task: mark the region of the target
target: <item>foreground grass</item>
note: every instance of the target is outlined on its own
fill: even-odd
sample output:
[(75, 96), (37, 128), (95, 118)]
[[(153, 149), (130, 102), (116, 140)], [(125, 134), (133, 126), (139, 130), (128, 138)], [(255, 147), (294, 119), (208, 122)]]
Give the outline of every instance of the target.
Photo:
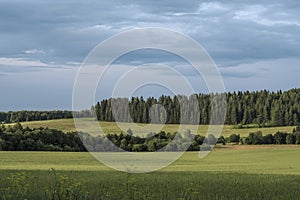
[(206, 157), (200, 160), (196, 152), (187, 152), (178, 160), (169, 166), (159, 171), (145, 174), (131, 174), (115, 171), (98, 162), (88, 153), (42, 152), (0, 152), (0, 199), (126, 199), (234, 199), (298, 199), (300, 192), (299, 186), (300, 178), (300, 148), (295, 146), (255, 146), (244, 147), (234, 146), (225, 148), (217, 148)]
[[(266, 134), (270, 133), (274, 134), (278, 131), (287, 132), (292, 132), (294, 126), (277, 127), (259, 128), (250, 128), (236, 129), (231, 125), (225, 125), (221, 136), (227, 137), (232, 134), (239, 134), (243, 137), (244, 136), (248, 136), (249, 132), (254, 132), (259, 130)], [(25, 127), (27, 126), (31, 128), (46, 127), (57, 129), (64, 131), (74, 131), (76, 130), (73, 119), (62, 119), (58, 120), (36, 121), (28, 122), (24, 122), (21, 124)], [(129, 123), (122, 123), (126, 130), (130, 128), (134, 130), (132, 131), (137, 134), (152, 132), (155, 130), (160, 131), (161, 125), (157, 125), (147, 126), (147, 124), (136, 124), (139, 126), (134, 127)], [(104, 133), (120, 133), (121, 129), (117, 125), (116, 123), (112, 122), (99, 122), (100, 125)], [(80, 124), (85, 127), (88, 132), (92, 134), (97, 134), (100, 128), (94, 126), (94, 119), (87, 118), (81, 120)], [(167, 132), (174, 132), (178, 131), (179, 125), (175, 124), (167, 124), (161, 129)], [(208, 127), (207, 125), (199, 125), (197, 133), (201, 135), (205, 135), (207, 131)], [(186, 128), (194, 129), (191, 127), (194, 125), (187, 125)]]
[[(298, 183), (300, 182), (300, 175), (265, 175), (234, 173), (190, 172), (157, 172), (145, 174), (131, 174), (109, 171), (74, 171), (56, 172), (55, 174), (51, 171), (26, 171), (16, 173), (15, 171), (0, 171), (0, 187), (4, 189), (1, 193), (3, 198), (12, 199), (79, 199), (117, 199), (133, 200), (148, 199), (164, 199), (168, 200), (197, 199), (298, 199), (300, 192)], [(25, 181), (21, 178), (18, 184), (14, 184), (15, 193), (8, 193), (4, 190), (10, 187), (8, 182), (4, 182), (14, 175), (18, 177), (26, 177)]]
[[(167, 172), (182, 171), (187, 172), (204, 172), (208, 171), (213, 172), (233, 172), (246, 173), (269, 174), (296, 174), (300, 175), (300, 161), (299, 157), (300, 153), (300, 146), (288, 146), (283, 149), (284, 145), (280, 146), (257, 146), (253, 148), (255, 146), (249, 146), (249, 148), (237, 149), (239, 146), (219, 149), (216, 149), (203, 159), (199, 159), (198, 152), (187, 152), (178, 160), (166, 168), (162, 169), (162, 171)], [(0, 152), (0, 170), (48, 170), (52, 168), (64, 171), (110, 171), (110, 169), (95, 159), (91, 154), (82, 152), (27, 152)], [(111, 153), (112, 155), (117, 153)]]

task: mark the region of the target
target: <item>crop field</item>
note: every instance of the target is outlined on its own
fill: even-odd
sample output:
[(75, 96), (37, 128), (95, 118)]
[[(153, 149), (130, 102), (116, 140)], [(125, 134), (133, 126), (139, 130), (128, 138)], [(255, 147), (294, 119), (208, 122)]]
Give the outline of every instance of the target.
[[(243, 136), (247, 136), (251, 132), (260, 131), (264, 134), (269, 134), (269, 133), (273, 134), (278, 131), (287, 132), (292, 132), (294, 126), (275, 127), (261, 128), (247, 128), (237, 129), (233, 127), (235, 126), (229, 125), (225, 125), (221, 136), (227, 137), (232, 134), (240, 134), (243, 138)], [(27, 126), (31, 128), (46, 127), (57, 129), (65, 131), (74, 131), (76, 130), (73, 119), (62, 119), (58, 120), (36, 121), (29, 122), (25, 122), (21, 123), (25, 128)], [(152, 124), (151, 126), (147, 126), (147, 124), (138, 124), (135, 128), (129, 123), (121, 123), (124, 128), (122, 129), (127, 131), (130, 127), (135, 134), (145, 134), (145, 132), (150, 132), (154, 130), (160, 130), (161, 125), (157, 124)], [(87, 128), (83, 131), (88, 131), (88, 133), (93, 134), (98, 134), (99, 128), (94, 126), (94, 119), (89, 118), (85, 118), (80, 120), (80, 125)], [(120, 133), (121, 129), (117, 125), (116, 123), (112, 122), (99, 122), (100, 125), (104, 133)], [(162, 127), (162, 131), (170, 132), (174, 132), (178, 131), (179, 125), (175, 124), (167, 124)], [(206, 133), (209, 125), (199, 125), (197, 133), (204, 136)], [(185, 125), (184, 127), (187, 129), (195, 129), (191, 126), (195, 125)]]
[(298, 199), (300, 192), (299, 186), (300, 178), (300, 147), (295, 145), (283, 146), (265, 146), (232, 146), (224, 148), (217, 148), (203, 159), (198, 159), (198, 152), (187, 152), (178, 160), (169, 166), (159, 171), (142, 174), (132, 174), (116, 171), (107, 167), (96, 160), (88, 153), (44, 152), (0, 152), (0, 199), (7, 199)]
[[(94, 158), (91, 154), (84, 152), (38, 152), (34, 151), (10, 152), (0, 151), (0, 199), (50, 199), (54, 200), (67, 199), (113, 199), (138, 200), (143, 199), (147, 200), (152, 199), (192, 200), (205, 199), (299, 199), (300, 193), (299, 185), (300, 181), (300, 145), (226, 145), (217, 145), (210, 154), (204, 158), (200, 159), (197, 152), (187, 152), (179, 159), (167, 167), (155, 172), (139, 174), (133, 174), (117, 171), (106, 166)], [(22, 126), (37, 127), (47, 127), (66, 131), (76, 131), (73, 119), (58, 120), (25, 122)], [(265, 134), (280, 131), (291, 132), (294, 127), (252, 128), (236, 129), (232, 126), (225, 126), (222, 135), (226, 137), (233, 133), (246, 136), (251, 132), (260, 130)], [(118, 133), (122, 131), (114, 122), (99, 122), (104, 133)], [(149, 130), (158, 129), (160, 125), (154, 125), (148, 128), (146, 124), (139, 124), (133, 130), (134, 134)], [(97, 134), (97, 130), (92, 125), (94, 121), (90, 119), (83, 119), (81, 123), (86, 127), (88, 132), (92, 134)], [(178, 130), (178, 125), (164, 125), (163, 130), (167, 132), (174, 132)], [(197, 134), (206, 135), (208, 126), (200, 125)], [(113, 153), (103, 153), (117, 158), (117, 152)], [(132, 128), (129, 123), (122, 123), (124, 127)]]
[[(256, 173), (263, 174), (296, 174), (300, 175), (300, 145), (272, 145), (250, 146), (244, 145), (242, 146), (230, 146), (222, 148), (217, 146), (209, 155), (201, 160), (198, 156), (198, 152), (187, 152), (178, 160), (166, 168), (162, 169), (162, 171), (182, 171), (197, 172), (201, 171), (222, 172)], [(0, 170), (48, 170), (52, 168), (57, 170), (84, 171), (111, 171), (110, 169), (95, 159), (91, 154), (84, 152), (29, 152), (0, 152)], [(112, 155), (118, 153), (111, 153)]]

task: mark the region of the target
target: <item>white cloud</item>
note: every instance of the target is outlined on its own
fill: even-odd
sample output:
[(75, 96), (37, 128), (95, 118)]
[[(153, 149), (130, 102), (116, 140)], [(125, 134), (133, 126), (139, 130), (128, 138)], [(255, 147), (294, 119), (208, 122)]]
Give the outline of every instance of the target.
[(86, 32), (95, 31), (108, 31), (113, 29), (114, 28), (110, 25), (106, 24), (95, 24), (97, 25), (88, 26), (81, 29), (78, 31), (84, 31), (82, 32), (88, 31)]
[(44, 67), (48, 66), (48, 65), (38, 60), (28, 60), (24, 58), (14, 58), (0, 57), (0, 65), (11, 66), (17, 66), (24, 67), (28, 66), (33, 67)]
[[(79, 62), (69, 61), (65, 63), (67, 64), (65, 65), (79, 66), (82, 64)], [(53, 62), (53, 64), (54, 64), (54, 63)]]
[[(199, 21), (211, 20), (212, 17), (215, 21), (216, 17), (212, 15), (218, 14), (222, 14), (227, 11), (229, 11), (229, 7), (228, 7), (221, 3), (217, 2), (203, 2), (205, 3), (201, 3), (198, 8), (195, 12), (173, 12), (164, 13), (168, 16), (183, 17), (188, 17), (191, 19), (193, 18), (191, 17), (196, 17), (197, 21), (201, 20)], [(183, 24), (181, 26), (185, 24), (183, 22)]]
[[(298, 22), (293, 20), (273, 18), (274, 19), (266, 17), (266, 15), (271, 17), (270, 11), (267, 7), (260, 5), (252, 5), (243, 10), (237, 11), (234, 14), (233, 19), (237, 20), (250, 21), (261, 25), (268, 26), (283, 25), (300, 26), (300, 22)], [(284, 15), (281, 11), (277, 16), (285, 17), (286, 19), (287, 14), (285, 12)]]
[(71, 69), (79, 65), (69, 64), (63, 64), (47, 63), (37, 60), (29, 60), (25, 58), (14, 58), (0, 57), (0, 73), (3, 75), (9, 75), (19, 73), (29, 72), (36, 71), (42, 71), (47, 70), (47, 71), (51, 70), (64, 69)]
[(45, 51), (37, 49), (28, 49), (30, 50), (25, 50), (24, 53), (29, 54), (45, 54)]
[(201, 3), (198, 9), (199, 12), (210, 12), (223, 11), (227, 11), (228, 9), (225, 5), (218, 2), (203, 2), (205, 3)]

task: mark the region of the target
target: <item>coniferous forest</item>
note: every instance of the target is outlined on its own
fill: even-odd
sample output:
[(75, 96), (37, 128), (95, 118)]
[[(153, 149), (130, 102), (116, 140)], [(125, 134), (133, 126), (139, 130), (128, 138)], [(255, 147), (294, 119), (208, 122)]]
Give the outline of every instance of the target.
[(62, 111), (58, 110), (52, 111), (28, 111), (25, 110), (21, 111), (14, 111), (4, 112), (0, 112), (0, 122), (9, 123), (31, 121), (49, 120), (58, 119), (62, 119), (71, 118), (74, 116), (73, 115), (72, 111)]
[[(272, 92), (266, 90), (253, 92), (246, 91), (244, 92), (230, 92), (226, 93), (227, 105), (225, 124), (235, 125), (239, 124), (243, 125), (248, 124), (257, 124), (261, 126), (277, 126), (298, 125), (300, 120), (300, 89), (294, 89), (283, 92), (282, 91)], [(129, 102), (129, 112), (134, 122), (145, 123), (150, 123), (149, 112), (151, 106), (158, 104), (162, 105), (166, 111), (167, 118), (165, 123), (172, 124), (176, 124), (180, 123), (180, 107), (178, 99), (178, 96), (171, 97), (169, 96), (162, 96), (157, 99), (153, 98), (146, 98), (148, 99), (133, 97)], [(211, 103), (209, 94), (199, 94), (193, 96), (196, 96), (199, 102), (200, 118), (200, 124), (209, 124), (211, 113)], [(105, 99), (95, 105), (92, 109), (94, 109), (99, 121), (114, 121), (111, 107), (112, 103), (112, 99)], [(161, 113), (157, 107), (158, 111), (154, 112), (158, 116), (154, 116), (154, 118), (159, 118), (165, 116), (159, 116)], [(188, 123), (188, 119), (183, 122)], [(194, 109), (188, 109), (192, 112)], [(121, 102), (121, 100), (116, 102)]]
[[(251, 92), (247, 91), (243, 92), (230, 92), (226, 93), (227, 105), (225, 124), (236, 125), (257, 124), (262, 127), (267, 126), (278, 126), (299, 125), (300, 119), (300, 89), (293, 89), (283, 92), (282, 91), (272, 92), (266, 90)], [(181, 120), (179, 98), (189, 98), (182, 96), (176, 96), (172, 97), (163, 95), (158, 98), (150, 97), (146, 99), (142, 97), (132, 97), (130, 100), (126, 99), (118, 99), (114, 101), (116, 106), (123, 107), (124, 103), (129, 104), (128, 111), (133, 121), (140, 123), (149, 123), (151, 120), (149, 116), (150, 108), (154, 106), (153, 118), (158, 120), (151, 122), (158, 123), (162, 121), (161, 118), (165, 118), (165, 123), (170, 124), (187, 123), (192, 123), (189, 118)], [(20, 111), (0, 112), (0, 122), (10, 123), (11, 122), (18, 122), (40, 120), (46, 120), (68, 118), (72, 118), (74, 113), (78, 117), (92, 117), (96, 115), (97, 119), (101, 121), (114, 121), (112, 110), (112, 101), (117, 99), (104, 99), (88, 110), (77, 111), (73, 113), (70, 111)], [(199, 115), (200, 117), (199, 124), (209, 124), (211, 115), (211, 110), (212, 102), (209, 94), (194, 94), (199, 103)], [(160, 104), (165, 108), (166, 113), (161, 112), (161, 108), (153, 105)], [(130, 122), (130, 118), (121, 118), (125, 122)], [(188, 111), (193, 112), (195, 109), (189, 107)], [(189, 112), (185, 116), (189, 117)]]

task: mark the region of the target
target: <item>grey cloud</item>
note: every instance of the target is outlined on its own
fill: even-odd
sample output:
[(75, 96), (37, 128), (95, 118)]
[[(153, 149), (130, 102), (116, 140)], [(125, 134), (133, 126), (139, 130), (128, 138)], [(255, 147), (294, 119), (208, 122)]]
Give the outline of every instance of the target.
[(28, 73), (32, 72), (45, 71), (63, 69), (72, 69), (73, 67), (78, 65), (75, 63), (62, 64), (52, 63), (45, 63), (38, 60), (30, 60), (23, 58), (10, 58), (0, 57), (0, 73), (7, 76), (22, 73)]
[(239, 72), (233, 72), (235, 73), (229, 72), (221, 72), (222, 76), (225, 77), (241, 78), (248, 78), (253, 77), (257, 74), (253, 72), (241, 72), (243, 73)]
[(36, 55), (43, 61), (57, 60), (62, 62), (68, 60), (79, 62), (100, 42), (111, 35), (120, 31), (136, 27), (155, 26), (175, 29), (191, 36), (203, 45), (217, 62), (223, 66), (244, 61), (296, 56), (300, 56), (299, 43), (299, 28), (297, 24), (300, 18), (297, 9), (297, 3), (290, 1), (284, 3), (271, 1), (258, 2), (222, 1), (190, 1), (186, 2), (165, 0), (160, 2), (138, 1), (129, 1), (126, 5), (120, 1), (108, 2), (110, 1), (64, 2), (58, 1), (41, 3), (37, 1), (5, 1), (0, 3), (1, 26), (0, 41), (6, 48), (0, 50), (0, 54), (4, 55), (11, 54), (19, 54), (27, 49), (43, 49), (47, 55)]
[[(2, 0), (0, 4), (0, 58), (21, 58), (28, 61), (40, 61), (41, 66), (14, 66), (12, 60), (10, 66), (2, 64), (0, 68), (1, 83), (9, 85), (8, 76), (18, 73), (25, 77), (27, 81), (31, 81), (33, 71), (41, 73), (46, 77), (46, 73), (61, 69), (72, 69), (72, 74), (92, 49), (103, 40), (121, 31), (139, 27), (159, 27), (172, 29), (186, 34), (201, 44), (208, 52), (219, 67), (224, 77), (228, 82), (229, 89), (259, 88), (279, 88), (279, 83), (272, 82), (270, 77), (267, 81), (258, 78), (268, 73), (275, 77), (281, 75), (298, 74), (281, 70), (291, 63), (281, 62), (280, 59), (291, 59), (300, 57), (300, 28), (298, 24), (300, 20), (300, 2), (293, 0), (281, 1), (277, 0), (229, 1), (222, 0), (218, 1), (200, 1), (164, 0), (160, 1), (138, 0), (125, 2), (120, 0), (112, 1), (97, 0), (77, 1), (72, 1)], [(126, 64), (135, 66), (147, 63), (173, 63), (178, 70), (193, 79), (193, 72), (184, 66), (184, 62), (171, 55), (161, 52), (144, 51), (119, 58), (116, 64)], [(295, 80), (290, 80), (280, 83), (286, 88), (300, 84)], [(53, 93), (62, 94), (59, 87), (55, 88), (51, 85)], [(258, 68), (254, 66), (270, 59), (275, 62), (265, 63)], [(292, 69), (296, 70), (296, 63), (300, 60), (294, 60)], [(255, 83), (252, 88), (244, 80)], [(73, 87), (69, 86), (65, 91), (71, 91)], [(9, 106), (11, 100), (6, 99)], [(54, 73), (52, 78), (57, 78)], [(272, 69), (271, 65), (277, 65)]]
[[(300, 71), (299, 67), (300, 59), (275, 59), (277, 60), (261, 61), (257, 62), (248, 64), (242, 64), (222, 69), (222, 73), (230, 73), (230, 76), (224, 76), (224, 80), (227, 90), (235, 91), (240, 90), (259, 90), (263, 89), (276, 90), (287, 90), (292, 88), (299, 87), (300, 83), (298, 78)], [(242, 74), (253, 73), (253, 76), (241, 78), (238, 74)]]

